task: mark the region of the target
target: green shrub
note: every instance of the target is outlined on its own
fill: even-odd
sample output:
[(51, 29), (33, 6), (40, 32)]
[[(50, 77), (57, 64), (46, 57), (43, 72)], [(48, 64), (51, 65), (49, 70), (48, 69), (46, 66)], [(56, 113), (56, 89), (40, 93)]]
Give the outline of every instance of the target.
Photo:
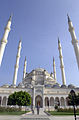
[(22, 110), (19, 108), (9, 107), (5, 108), (7, 107), (0, 107), (0, 112), (18, 112)]
[(55, 110), (58, 110), (58, 105), (55, 105), (54, 109), (55, 107)]
[[(58, 107), (57, 112), (73, 112), (73, 108), (59, 108)], [(79, 109), (76, 109), (76, 112), (79, 112)]]

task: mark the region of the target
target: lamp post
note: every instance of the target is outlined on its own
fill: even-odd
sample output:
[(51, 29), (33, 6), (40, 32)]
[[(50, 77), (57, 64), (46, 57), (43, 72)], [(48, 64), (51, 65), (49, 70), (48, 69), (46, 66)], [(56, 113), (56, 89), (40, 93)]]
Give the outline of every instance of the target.
[(72, 97), (72, 103), (74, 110), (74, 114), (75, 120), (76, 120), (76, 115), (75, 104), (74, 99), (75, 95), (75, 91), (73, 90), (71, 90), (70, 93)]

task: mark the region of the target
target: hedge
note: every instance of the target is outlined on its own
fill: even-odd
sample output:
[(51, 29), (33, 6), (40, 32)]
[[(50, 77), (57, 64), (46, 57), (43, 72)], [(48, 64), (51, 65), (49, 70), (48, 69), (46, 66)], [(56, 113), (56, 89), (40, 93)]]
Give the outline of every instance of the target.
[[(73, 112), (73, 108), (59, 108), (58, 107), (57, 112)], [(78, 109), (77, 107), (76, 112), (79, 112), (79, 108)]]
[(19, 108), (9, 107), (5, 108), (7, 107), (0, 107), (0, 112), (18, 112), (22, 110)]

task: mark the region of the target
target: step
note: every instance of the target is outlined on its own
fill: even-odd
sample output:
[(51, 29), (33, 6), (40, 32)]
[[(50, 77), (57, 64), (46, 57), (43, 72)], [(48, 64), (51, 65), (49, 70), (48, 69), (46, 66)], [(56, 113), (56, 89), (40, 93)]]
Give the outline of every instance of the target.
[(51, 120), (48, 118), (21, 118), (21, 120)]

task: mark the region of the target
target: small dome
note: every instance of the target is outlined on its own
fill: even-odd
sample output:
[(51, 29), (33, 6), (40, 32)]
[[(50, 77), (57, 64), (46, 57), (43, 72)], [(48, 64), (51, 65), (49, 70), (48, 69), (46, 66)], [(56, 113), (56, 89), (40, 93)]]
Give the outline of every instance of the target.
[(23, 83), (19, 83), (18, 86), (20, 88), (25, 88), (24, 84)]
[(72, 84), (68, 85), (68, 88), (74, 88), (76, 87)]
[(48, 84), (46, 85), (44, 86), (50, 88), (52, 87), (50, 84)]
[(12, 85), (8, 87), (15, 88), (16, 88), (16, 85)]
[(8, 88), (10, 86), (8, 84), (4, 84), (4, 85), (0, 87), (4, 87)]
[(67, 88), (67, 86), (65, 85), (61, 85), (61, 88)]
[(53, 84), (53, 88), (60, 88), (60, 86), (57, 82), (54, 86)]

